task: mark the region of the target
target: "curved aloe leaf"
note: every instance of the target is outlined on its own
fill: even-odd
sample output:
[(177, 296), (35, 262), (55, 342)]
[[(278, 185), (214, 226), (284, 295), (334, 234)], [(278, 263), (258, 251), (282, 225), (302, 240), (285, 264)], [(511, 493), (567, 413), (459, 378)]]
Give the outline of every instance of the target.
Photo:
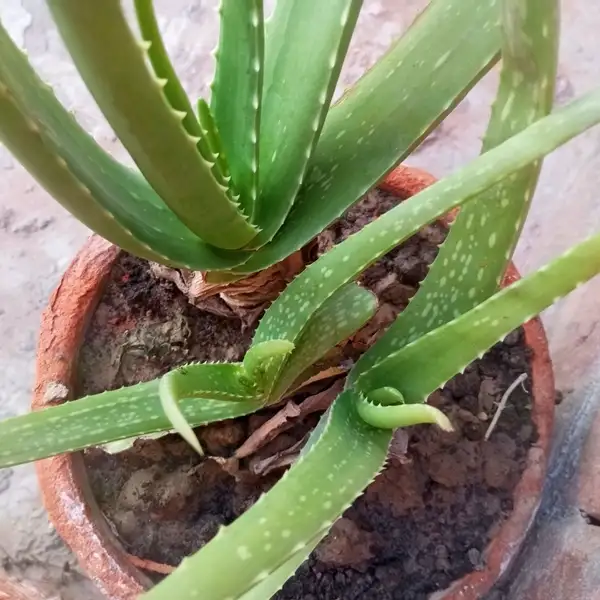
[(220, 134), (210, 108), (205, 100), (199, 99), (197, 104), (198, 108), (198, 117), (207, 146), (207, 150), (211, 156), (211, 161), (215, 162), (213, 169), (213, 174), (218, 175), (220, 182), (230, 187), (232, 196), (235, 201), (240, 203), (245, 214), (251, 217), (250, 212), (246, 211), (246, 207), (241, 204), (240, 196), (232, 180), (228, 164)]
[[(25, 57), (11, 40), (4, 28), (0, 26), (0, 86), (5, 100), (8, 93), (20, 113), (36, 126), (28, 132), (17, 130), (19, 119), (12, 123), (11, 109), (0, 110), (0, 128), (3, 142), (58, 201), (87, 225), (111, 241), (139, 255), (167, 264), (196, 270), (229, 268), (244, 261), (245, 253), (222, 251), (207, 245), (183, 225), (143, 179), (111, 158), (76, 122), (55, 97), (50, 88), (40, 81)], [(55, 172), (65, 169), (64, 163), (80, 189), (77, 194), (57, 188), (55, 178), (65, 178), (64, 174)], [(39, 148), (40, 142), (32, 138), (36, 127), (46, 149)], [(135, 240), (127, 243), (128, 231)], [(108, 219), (108, 227), (101, 226)]]
[(22, 165), (35, 175), (36, 179), (55, 197), (61, 199), (61, 204), (75, 216), (101, 235), (113, 240), (126, 250), (151, 260), (165, 260), (160, 255), (138, 241), (131, 232), (119, 224), (105, 211), (94, 203), (90, 190), (83, 185), (69, 169), (68, 164), (52, 149), (52, 145), (35, 121), (23, 114), (8, 90), (4, 85), (0, 73), (0, 139), (12, 152)]
[[(159, 395), (159, 381), (157, 380), (82, 398), (76, 401), (21, 416), (10, 418), (0, 422), (0, 468), (33, 461), (59, 454), (161, 431), (169, 431), (174, 428), (162, 407)], [(187, 422), (194, 427), (222, 420), (239, 417), (257, 411), (263, 403), (250, 399), (236, 401), (188, 398), (179, 401), (182, 414)]]
[[(358, 374), (403, 345), (469, 310), (493, 294), (497, 289), (518, 239), (537, 183), (541, 161), (536, 161), (508, 177), (463, 207), (459, 213), (436, 259), (416, 295), (375, 347), (362, 356), (354, 373)], [(485, 152), (549, 113), (553, 102), (558, 53), (559, 0), (503, 0), (504, 25), (503, 64), (498, 93), (483, 146)]]
[(153, 6), (153, 0), (134, 0), (136, 15), (143, 40), (148, 43), (147, 55), (157, 77), (166, 81), (162, 89), (171, 107), (175, 110), (186, 114), (181, 121), (187, 132), (191, 135), (200, 137), (201, 131), (188, 97), (182, 85), (170, 60), (162, 39)]
[(479, 305), (450, 322), (430, 332), (396, 352), (356, 378), (355, 384), (362, 390), (372, 390), (384, 385), (394, 387), (401, 392), (407, 403), (423, 402), (429, 395), (520, 325), (529, 320), (559, 299), (600, 272), (600, 235), (595, 235), (571, 249), (559, 258), (532, 274), (504, 289)]
[[(301, 554), (307, 556), (317, 539), (325, 535), (333, 523), (382, 468), (391, 436), (390, 424), (413, 424), (432, 421), (444, 426), (449, 425), (436, 415), (423, 415), (422, 410), (433, 407), (411, 404), (390, 407), (403, 410), (404, 414), (371, 414), (382, 430), (368, 426), (356, 412), (362, 401), (358, 392), (348, 389), (342, 393), (312, 435), (308, 446), (296, 463), (277, 484), (250, 509), (230, 526), (224, 529), (199, 552), (184, 561), (173, 574), (145, 595), (148, 600), (167, 600), (176, 591), (181, 600), (203, 597), (243, 598), (265, 582), (267, 593), (273, 593), (277, 579), (298, 564)], [(357, 382), (363, 389), (377, 391), (384, 385), (396, 388), (409, 403), (420, 402), (432, 391), (511, 331), (560, 297), (600, 272), (600, 234), (575, 247), (550, 265), (505, 289), (459, 318), (427, 334), (362, 376)], [(226, 563), (229, 568), (225, 571), (216, 567)], [(415, 409), (421, 412), (415, 417)]]
[(179, 79), (167, 53), (160, 31), (153, 6), (153, 0), (134, 0), (136, 14), (143, 41), (147, 46), (146, 53), (157, 78), (164, 82), (163, 90), (165, 97), (172, 109), (182, 116), (182, 125), (189, 134), (198, 139), (198, 148), (203, 158), (211, 164), (211, 171), (215, 178), (222, 186), (229, 187), (227, 166), (223, 156), (216, 156), (213, 150), (216, 133), (212, 128), (209, 134), (207, 125), (196, 118), (189, 99)]
[[(299, 275), (285, 290), (264, 316), (255, 334), (254, 344), (270, 339), (287, 339), (293, 342), (301, 333), (312, 316), (335, 291), (352, 280), (362, 271), (394, 247), (427, 224), (501, 181), (511, 173), (524, 167), (600, 121), (600, 89), (587, 95), (537, 122), (500, 145), (477, 158), (464, 168), (431, 186), (383, 215), (325, 254)], [(289, 318), (290, 307), (303, 306), (305, 310), (296, 313), (293, 319)]]
[(175, 430), (201, 457), (204, 453), (199, 441), (190, 425), (185, 418), (179, 406), (179, 400), (176, 390), (176, 378), (173, 378), (171, 373), (167, 373), (161, 379), (159, 383), (159, 396), (163, 410)]
[(271, 240), (286, 218), (300, 187), (315, 144), (319, 137), (363, 0), (286, 0), (277, 4), (266, 31), (265, 66), (263, 110), (260, 133), (260, 190), (255, 221), (262, 230), (251, 246), (261, 245)]
[[(307, 555), (317, 541), (326, 535), (333, 523), (370, 482), (383, 466), (392, 432), (369, 427), (359, 418), (355, 409), (356, 396), (350, 391), (345, 391), (336, 401), (322, 421), (322, 425), (313, 432), (308, 449), (274, 487), (231, 525), (223, 529), (198, 553), (183, 560), (179, 568), (166, 579), (144, 595), (147, 600), (167, 600), (176, 595), (179, 600), (191, 600), (195, 598), (243, 598), (280, 568), (290, 572), (294, 561), (302, 554)], [(218, 568), (226, 563), (227, 569)], [(276, 591), (270, 586), (269, 593)]]
[[(406, 158), (458, 103), (496, 61), (500, 47), (500, 8), (497, 0), (433, 0), (408, 31), (372, 69), (347, 92), (340, 102), (329, 111), (301, 191), (288, 218), (272, 242), (262, 248), (235, 272), (253, 272), (277, 262), (301, 247), (317, 235), (361, 197), (394, 166)], [(269, 152), (262, 150), (265, 161)]]
[(300, 551), (294, 554), (284, 563), (269, 575), (266, 579), (252, 587), (249, 591), (239, 597), (239, 600), (266, 600), (274, 596), (283, 586), (302, 564), (316, 547), (323, 537), (317, 536), (316, 538), (307, 543), (305, 547)]
[(234, 249), (245, 246), (258, 232), (249, 222), (211, 172), (213, 165), (203, 158), (197, 146), (200, 140), (187, 132), (181, 121), (188, 113), (175, 111), (169, 104), (163, 89), (167, 81), (158, 79), (147, 67), (144, 55), (144, 44), (137, 43), (127, 23), (119, 0), (105, 0), (101, 3), (77, 0), (49, 0), (48, 4), (64, 41), (81, 75), (108, 121), (148, 181), (166, 203), (190, 229), (205, 241), (219, 248)]
[[(369, 291), (355, 284), (350, 284), (343, 287), (333, 294), (313, 316), (295, 343), (295, 349), (281, 370), (279, 374), (272, 398), (277, 399), (309, 368), (325, 355), (333, 348), (347, 339), (356, 332), (375, 314), (378, 302), (376, 296)], [(302, 311), (303, 304), (297, 310)]]
[(253, 345), (247, 352), (243, 360), (243, 365), (248, 377), (257, 387), (265, 397), (265, 402), (267, 402), (277, 378), (277, 374), (288, 359), (289, 355), (294, 351), (295, 345), (287, 340), (269, 340), (258, 344)]
[(446, 415), (433, 406), (422, 403), (407, 404), (403, 394), (393, 387), (386, 386), (372, 390), (366, 395), (361, 395), (357, 402), (357, 411), (360, 417), (371, 426), (384, 429), (407, 427), (420, 424), (435, 424), (443, 430), (448, 432), (453, 430), (452, 424)]
[(235, 190), (240, 195), (239, 202), (246, 215), (253, 219), (258, 190), (259, 166), (259, 143), (264, 67), (264, 22), (262, 0), (221, 0), (220, 12), (221, 24), (218, 50), (216, 56), (216, 71), (212, 86), (211, 107), (215, 122), (220, 134), (223, 149), (227, 157)]

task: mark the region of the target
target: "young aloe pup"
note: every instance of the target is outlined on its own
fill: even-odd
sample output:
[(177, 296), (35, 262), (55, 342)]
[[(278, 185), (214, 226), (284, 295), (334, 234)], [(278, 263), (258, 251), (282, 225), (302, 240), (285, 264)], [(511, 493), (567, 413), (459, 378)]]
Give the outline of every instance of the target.
[[(272, 596), (297, 569), (344, 511), (382, 469), (394, 429), (420, 423), (451, 427), (446, 415), (425, 403), (429, 395), (513, 330), (600, 271), (600, 234), (589, 238), (546, 267), (499, 292), (499, 284), (514, 249), (534, 191), (542, 157), (600, 121), (600, 90), (551, 113), (558, 47), (558, 0), (435, 0), (406, 35), (328, 114), (327, 108), (360, 4), (349, 0), (315, 4), (312, 0), (279, 2), (272, 20), (264, 32), (261, 2), (223, 1), (221, 45), (211, 105), (201, 102), (196, 117), (163, 51), (149, 2), (136, 2), (143, 42), (135, 41), (116, 0), (107, 0), (100, 9), (92, 0), (49, 0), (55, 20), (84, 79), (146, 179), (111, 160), (85, 135), (40, 82), (5, 33), (0, 34), (0, 134), (7, 145), (54, 195), (86, 223), (135, 254), (173, 266), (213, 271), (224, 281), (263, 268), (297, 250), (354, 202), (420, 141), (491, 63), (502, 40), (502, 78), (480, 158), (386, 213), (318, 259), (295, 278), (262, 317), (249, 351), (241, 363), (193, 364), (172, 371), (158, 379), (0, 422), (0, 466), (8, 466), (109, 442), (176, 428), (194, 447), (200, 448), (191, 427), (248, 414), (279, 401), (306, 369), (367, 322), (377, 308), (374, 296), (354, 282), (363, 270), (425, 226), (460, 206), (458, 216), (428, 275), (407, 309), (351, 370), (343, 390), (313, 432), (299, 459), (269, 492), (144, 597), (151, 599), (263, 600)], [(323, 61), (308, 65), (302, 52), (309, 46)], [(279, 139), (279, 122), (288, 124), (290, 138)], [(246, 51), (235, 58), (233, 43), (243, 44)]]

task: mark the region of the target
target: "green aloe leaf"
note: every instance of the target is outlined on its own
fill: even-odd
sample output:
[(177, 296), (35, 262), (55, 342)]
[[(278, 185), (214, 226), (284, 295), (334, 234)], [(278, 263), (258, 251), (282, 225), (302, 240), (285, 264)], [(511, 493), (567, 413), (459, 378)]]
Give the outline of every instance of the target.
[(260, 138), (260, 190), (255, 221), (263, 229), (252, 245), (261, 245), (271, 240), (286, 218), (300, 187), (315, 144), (319, 137), (363, 0), (287, 0), (278, 3), (266, 29), (264, 92)]
[[(223, 529), (198, 553), (183, 560), (177, 570), (143, 596), (148, 600), (171, 599), (175, 594), (179, 600), (191, 600), (195, 598), (244, 598), (281, 568), (290, 574), (299, 555), (307, 555), (319, 539), (326, 535), (333, 523), (371, 481), (383, 466), (392, 432), (369, 427), (359, 418), (355, 409), (356, 397), (350, 390), (340, 395), (317, 429), (312, 434), (309, 447), (275, 486), (231, 525)], [(268, 593), (274, 593), (274, 586), (269, 586)], [(255, 591), (249, 598), (258, 598)], [(218, 568), (226, 563), (227, 569)]]
[(407, 403), (402, 393), (398, 389), (387, 386), (368, 391), (368, 395), (360, 395), (357, 404), (357, 412), (364, 421), (373, 427), (387, 429), (411, 426), (421, 424), (435, 424), (443, 430), (449, 432), (453, 430), (452, 424), (446, 415), (434, 406), (422, 403)]
[[(358, 274), (390, 250), (427, 224), (501, 181), (513, 172), (521, 169), (600, 121), (600, 89), (579, 99), (531, 125), (523, 131), (482, 155), (457, 172), (438, 182), (386, 213), (328, 252), (311, 265), (290, 284), (264, 316), (255, 334), (254, 344), (271, 339), (286, 339), (294, 343), (314, 313), (341, 287), (356, 278)], [(290, 307), (304, 307), (303, 311), (295, 311), (294, 318), (290, 318)], [(487, 243), (492, 246), (496, 241), (491, 235)]]
[(407, 403), (423, 402), (435, 390), (519, 326), (533, 317), (565, 295), (600, 272), (600, 235), (596, 235), (574, 247), (557, 259), (536, 272), (504, 289), (479, 305), (450, 322), (437, 328), (407, 345), (356, 378), (355, 384), (362, 390), (372, 390), (384, 385), (393, 387), (400, 391)]
[(69, 169), (67, 164), (53, 149), (51, 143), (35, 122), (22, 113), (8, 89), (3, 84), (0, 73), (0, 139), (12, 152), (22, 165), (35, 175), (36, 179), (54, 196), (60, 199), (63, 206), (99, 234), (115, 241), (122, 248), (151, 260), (161, 260), (162, 257), (136, 239), (131, 232), (112, 219), (110, 215), (95, 204), (91, 198), (89, 189), (85, 188)]
[(232, 198), (242, 206), (244, 213), (251, 217), (251, 215), (243, 205), (236, 187), (232, 180), (228, 162), (225, 153), (222, 140), (210, 107), (204, 99), (198, 99), (198, 118), (203, 131), (203, 135), (207, 146), (207, 150), (215, 164), (212, 170), (222, 184), (229, 186)]
[[(294, 351), (291, 355), (279, 374), (272, 398), (276, 400), (309, 368), (336, 346), (346, 340), (374, 316), (378, 304), (377, 297), (368, 290), (354, 284), (350, 284), (341, 288), (317, 310), (296, 342)], [(302, 304), (297, 309), (302, 311)]]
[[(204, 455), (201, 445), (192, 428), (185, 418), (179, 406), (179, 400), (175, 385), (177, 380), (171, 377), (171, 373), (167, 373), (161, 379), (159, 385), (159, 395), (162, 407), (165, 414), (171, 423), (175, 431), (200, 455)], [(119, 442), (111, 442), (114, 444)]]
[(142, 39), (148, 44), (147, 55), (157, 77), (166, 80), (163, 91), (171, 107), (175, 110), (186, 113), (181, 122), (190, 135), (200, 137), (201, 131), (188, 97), (181, 83), (171, 62), (164, 44), (153, 7), (153, 0), (134, 0), (134, 5)]
[(157, 78), (164, 82), (163, 90), (165, 97), (172, 109), (182, 116), (181, 122), (187, 133), (198, 140), (198, 148), (203, 158), (211, 164), (211, 171), (215, 178), (222, 186), (229, 187), (228, 170), (224, 157), (215, 152), (217, 133), (210, 123), (210, 115), (200, 113), (200, 106), (198, 119), (194, 113), (189, 99), (178, 77), (169, 57), (162, 38), (153, 5), (155, 0), (134, 0), (136, 14), (143, 41), (147, 46), (146, 53)]
[[(288, 218), (272, 242), (259, 250), (243, 267), (234, 269), (240, 272), (254, 272), (279, 261), (301, 247), (317, 235), (361, 197), (394, 166), (406, 158), (458, 103), (496, 61), (500, 48), (500, 8), (498, 0), (433, 0), (408, 31), (366, 75), (348, 90), (340, 102), (329, 111), (301, 191)], [(266, 161), (269, 154), (264, 148), (261, 154)]]
[[(413, 411), (433, 408), (423, 405), (395, 406), (405, 414), (371, 415), (381, 429), (371, 427), (364, 422), (357, 411), (362, 402), (357, 391), (345, 390), (312, 435), (308, 446), (296, 463), (280, 481), (250, 509), (230, 526), (224, 529), (199, 552), (185, 560), (173, 574), (145, 595), (148, 600), (168, 599), (176, 590), (182, 600), (205, 597), (243, 598), (256, 587), (268, 581), (267, 592), (273, 594), (280, 568), (289, 574), (299, 562), (299, 552), (307, 556), (318, 538), (323, 537), (334, 522), (381, 469), (385, 459), (393, 426), (430, 421), (446, 424), (430, 417), (414, 418)], [(408, 403), (420, 402), (432, 391), (507, 334), (560, 297), (600, 272), (600, 234), (575, 247), (550, 265), (505, 289), (455, 320), (427, 334), (362, 376), (357, 383), (366, 390), (381, 390), (382, 385), (397, 388)], [(226, 572), (215, 567), (226, 562), (230, 568)]]
[[(54, 407), (0, 421), (0, 467), (7, 467), (89, 447), (102, 445), (112, 441), (137, 437), (146, 434), (174, 429), (162, 407), (159, 395), (159, 380), (86, 397)], [(235, 401), (192, 398), (184, 398), (178, 402), (184, 418), (193, 427), (249, 414), (259, 409), (264, 404), (251, 398)]]
[[(508, 177), (464, 206), (457, 217), (429, 272), (412, 301), (376, 345), (361, 358), (354, 374), (359, 373), (398, 348), (474, 307), (496, 291), (520, 235), (538, 179), (541, 161), (536, 161)], [(503, 64), (498, 93), (483, 146), (484, 153), (549, 113), (552, 107), (558, 55), (559, 0), (503, 0), (504, 43), (502, 56)]]
[(183, 225), (143, 179), (111, 158), (76, 122), (55, 97), (50, 88), (41, 82), (23, 54), (15, 45), (4, 28), (0, 26), (0, 88), (2, 95), (3, 109), (0, 113), (0, 139), (46, 189), (67, 209), (84, 223), (111, 241), (136, 254), (165, 264), (198, 270), (228, 268), (244, 262), (245, 253), (221, 251), (206, 244)]
[(316, 538), (306, 544), (304, 548), (293, 555), (284, 563), (269, 575), (266, 579), (254, 586), (247, 592), (240, 597), (239, 600), (266, 600), (274, 596), (283, 586), (302, 564), (316, 547), (323, 537), (318, 535)]
[(216, 56), (216, 71), (212, 86), (211, 107), (221, 138), (223, 151), (227, 157), (235, 190), (238, 194), (241, 207), (249, 217), (253, 218), (258, 192), (259, 170), (259, 139), (261, 124), (261, 113), (264, 65), (264, 20), (262, 0), (222, 0), (219, 11), (221, 19), (219, 44)]
[(49, 6), (62, 37), (83, 79), (110, 124), (150, 184), (187, 227), (206, 242), (219, 248), (234, 249), (245, 246), (258, 232), (247, 220), (236, 203), (229, 198), (228, 192), (210, 172), (214, 165), (204, 158), (198, 148), (199, 138), (188, 133), (181, 122), (189, 113), (177, 111), (171, 107), (163, 88), (168, 82), (159, 78), (147, 67), (144, 51), (146, 46), (135, 39), (123, 14), (120, 0), (104, 0), (100, 3), (87, 0), (49, 0)]
[(295, 348), (294, 344), (286, 340), (270, 340), (253, 345), (247, 352), (243, 360), (243, 364), (247, 378), (255, 385), (264, 397), (267, 402), (277, 378), (279, 371)]

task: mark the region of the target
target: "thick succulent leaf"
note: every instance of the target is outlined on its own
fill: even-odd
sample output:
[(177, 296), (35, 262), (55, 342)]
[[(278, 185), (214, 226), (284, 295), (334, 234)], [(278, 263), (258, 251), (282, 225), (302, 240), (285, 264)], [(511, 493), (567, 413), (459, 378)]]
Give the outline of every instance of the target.
[[(151, 433), (172, 430), (173, 426), (163, 410), (159, 396), (159, 382), (158, 380), (87, 397), (55, 407), (0, 421), (0, 468), (33, 461), (59, 454), (122, 439), (132, 438)], [(252, 399), (236, 401), (189, 398), (179, 400), (182, 413), (188, 423), (194, 427), (221, 420), (243, 416), (259, 409), (263, 404)]]
[[(338, 397), (333, 406), (323, 418), (324, 424), (313, 432), (310, 447), (274, 487), (231, 525), (223, 529), (199, 552), (183, 561), (179, 568), (144, 596), (148, 600), (169, 600), (175, 596), (180, 600), (191, 600), (195, 598), (242, 598), (299, 553), (307, 554), (316, 542), (326, 535), (333, 523), (371, 481), (383, 466), (392, 432), (369, 427), (358, 416), (354, 406), (356, 399), (351, 391), (347, 391)], [(218, 568), (226, 563), (228, 569)]]
[(169, 372), (170, 384), (170, 389), (173, 394), (180, 399), (191, 398), (208, 398), (234, 402), (245, 401), (257, 401), (262, 397), (259, 387), (249, 376), (243, 364), (239, 363), (195, 363), (182, 366)]
[[(25, 57), (12, 41), (4, 29), (0, 25), (0, 87), (3, 99), (3, 109), (0, 113), (0, 125), (2, 141), (44, 187), (68, 210), (88, 226), (108, 239), (135, 254), (166, 264), (199, 270), (228, 268), (244, 261), (244, 253), (221, 251), (206, 244), (181, 223), (143, 179), (111, 158), (76, 122), (55, 97), (50, 88), (40, 81)], [(52, 166), (52, 162), (71, 174), (56, 175)], [(25, 118), (29, 132), (24, 130), (21, 115)], [(8, 94), (14, 107), (6, 104)], [(70, 179), (75, 178), (76, 194)], [(36, 128), (43, 140), (37, 139)]]
[(355, 383), (362, 390), (369, 391), (384, 386), (391, 386), (400, 391), (407, 403), (423, 402), (435, 390), (519, 326), (530, 319), (568, 293), (600, 272), (600, 235), (595, 235), (571, 249), (556, 260), (536, 272), (504, 289), (468, 312), (417, 339), (368, 370), (360, 374)]
[(251, 588), (248, 592), (239, 597), (239, 600), (267, 600), (275, 595), (302, 564), (316, 547), (323, 537), (317, 535), (317, 538), (307, 543), (303, 549), (292, 555), (292, 557), (274, 571), (265, 579)]
[(211, 107), (220, 136), (224, 152), (227, 157), (234, 187), (239, 196), (239, 202), (245, 213), (252, 219), (258, 192), (259, 164), (259, 142), (263, 85), (264, 45), (264, 17), (262, 0), (221, 0), (220, 11), (221, 22), (219, 44), (216, 56), (216, 71), (212, 86)]
[[(206, 141), (206, 151), (211, 157), (211, 159), (215, 164), (212, 170), (214, 174), (222, 184), (230, 187), (230, 193), (235, 201), (239, 203), (245, 215), (252, 216), (241, 203), (239, 195), (232, 181), (229, 167), (223, 147), (223, 143), (211, 110), (207, 103), (204, 99), (198, 99), (198, 118), (203, 131), (204, 140)], [(203, 148), (200, 144), (198, 148)]]
[[(424, 226), (452, 209), (466, 202), (505, 178), (511, 173), (524, 167), (600, 121), (600, 89), (585, 96), (539, 121), (495, 148), (485, 153), (457, 172), (438, 182), (386, 213), (340, 244), (336, 246), (312, 264), (291, 283), (265, 314), (255, 334), (254, 344), (271, 339), (286, 339), (294, 343), (314, 313), (341, 287), (352, 280), (364, 269)], [(493, 246), (496, 240), (491, 235), (486, 243)]]
[[(248, 371), (246, 363), (247, 356), (243, 365), (232, 363), (223, 363), (213, 364), (203, 363), (187, 365), (173, 370), (163, 376), (159, 384), (159, 396), (163, 409), (174, 429), (200, 454), (204, 454), (190, 423), (186, 419), (179, 404), (182, 399), (188, 398), (217, 399), (236, 402), (243, 401), (257, 401), (263, 396), (259, 374), (264, 374), (271, 362), (283, 353), (285, 357), (290, 350), (289, 346), (294, 346), (286, 342), (269, 341), (264, 343), (262, 348), (255, 349), (254, 355), (247, 361), (253, 366), (253, 371)], [(264, 346), (268, 346), (271, 351), (265, 350)]]
[[(281, 371), (272, 397), (277, 400), (300, 376), (333, 348), (347, 339), (364, 325), (376, 312), (378, 303), (377, 298), (373, 293), (355, 284), (350, 284), (341, 288), (329, 298), (310, 320), (296, 343), (295, 349)], [(301, 305), (298, 309), (303, 310)]]
[(219, 248), (233, 249), (242, 247), (256, 235), (256, 231), (211, 172), (212, 164), (203, 157), (198, 149), (199, 138), (189, 134), (181, 121), (188, 113), (175, 111), (169, 103), (163, 89), (167, 82), (158, 78), (147, 65), (144, 52), (146, 44), (135, 39), (123, 14), (120, 0), (105, 0), (101, 3), (77, 0), (49, 0), (49, 6), (62, 37), (83, 79), (110, 124), (150, 184), (187, 227), (205, 241)]
[[(518, 239), (537, 183), (541, 161), (536, 161), (485, 192), (462, 208), (426, 278), (408, 306), (375, 346), (362, 357), (357, 368), (357, 373), (372, 366), (381, 357), (385, 358), (400, 345), (418, 337), (469, 310), (493, 294), (497, 289)], [(558, 55), (558, 0), (503, 0), (504, 25), (503, 64), (498, 93), (483, 146), (483, 153), (549, 113), (552, 107)]]
[(263, 112), (260, 133), (260, 188), (255, 222), (263, 229), (252, 245), (261, 245), (269, 241), (281, 226), (292, 206), (301, 184), (315, 144), (320, 134), (363, 0), (288, 0), (276, 4), (275, 11), (267, 26), (266, 36)]
[[(243, 267), (234, 269), (240, 272), (254, 272), (276, 262), (300, 248), (323, 230), (371, 188), (392, 168), (407, 157), (456, 105), (497, 59), (500, 47), (500, 8), (497, 0), (433, 0), (408, 31), (390, 50), (329, 112), (306, 175), (305, 183), (289, 216), (272, 242), (258, 251)], [(269, 153), (263, 148), (262, 157), (267, 161)], [(317, 7), (319, 15), (323, 8)]]
[(182, 116), (182, 125), (189, 134), (198, 140), (197, 147), (203, 158), (211, 164), (211, 171), (215, 178), (222, 186), (229, 187), (228, 173), (226, 164), (223, 156), (218, 156), (213, 149), (218, 135), (214, 128), (210, 126), (210, 115), (199, 114), (197, 119), (189, 99), (178, 77), (169, 57), (162, 38), (153, 5), (154, 0), (134, 0), (136, 14), (143, 41), (146, 46), (146, 53), (157, 78), (165, 82), (162, 89), (166, 99), (173, 110)]
[(148, 44), (147, 55), (158, 79), (167, 80), (162, 89), (171, 107), (175, 110), (186, 114), (181, 121), (188, 133), (199, 138), (201, 134), (200, 127), (193, 110), (189, 99), (181, 83), (171, 62), (163, 42), (153, 6), (153, 0), (134, 0), (135, 10), (142, 38)]
[(175, 430), (196, 452), (202, 456), (204, 453), (199, 441), (190, 425), (185, 418), (179, 406), (179, 399), (176, 388), (176, 379), (172, 378), (171, 373), (167, 373), (161, 379), (159, 385), (159, 396), (163, 410)]
[(277, 379), (277, 375), (289, 356), (295, 348), (294, 344), (286, 340), (269, 340), (264, 342), (254, 345), (248, 350), (243, 360), (243, 364), (246, 375), (251, 382), (256, 386), (265, 397), (265, 401), (267, 400)]
[(422, 403), (407, 404), (403, 396), (397, 389), (387, 386), (370, 391), (368, 395), (360, 395), (357, 404), (357, 411), (359, 415), (365, 422), (374, 427), (385, 429), (405, 427), (421, 424), (435, 424), (443, 430), (449, 432), (453, 430), (452, 424), (446, 415), (434, 406)]
[(111, 215), (95, 204), (88, 189), (82, 185), (69, 169), (67, 163), (55, 152), (45, 134), (34, 121), (23, 114), (10, 94), (8, 88), (4, 87), (0, 76), (0, 139), (14, 155), (54, 197), (59, 198), (65, 208), (99, 234), (116, 242), (121, 247), (135, 254), (151, 260), (161, 260), (160, 255), (155, 254), (152, 249), (141, 244), (128, 230), (117, 223)]

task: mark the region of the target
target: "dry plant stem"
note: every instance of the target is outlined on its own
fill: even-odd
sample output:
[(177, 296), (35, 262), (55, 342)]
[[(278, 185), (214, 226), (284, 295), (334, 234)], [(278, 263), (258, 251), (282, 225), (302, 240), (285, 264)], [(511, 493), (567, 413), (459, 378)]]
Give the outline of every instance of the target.
[(307, 398), (301, 403), (297, 404), (291, 400), (271, 418), (253, 432), (250, 436), (237, 450), (234, 454), (234, 458), (239, 459), (249, 456), (274, 439), (281, 433), (291, 428), (300, 420), (312, 413), (326, 410), (341, 391), (343, 387), (343, 381), (339, 380), (324, 391)]
[(167, 575), (173, 572), (177, 567), (166, 564), (154, 562), (148, 559), (144, 559), (128, 553), (127, 555), (128, 559), (136, 568), (162, 574)]
[(527, 379), (527, 374), (523, 373), (510, 385), (503, 395), (492, 420), (485, 434), (484, 439), (486, 442), (490, 437), (505, 407), (510, 396), (517, 386)]
[(246, 327), (253, 325), (267, 305), (276, 299), (294, 277), (303, 270), (306, 264), (307, 248), (295, 253), (276, 264), (263, 270), (230, 282), (216, 283), (208, 281), (206, 273), (168, 267), (157, 263), (151, 263), (151, 270), (157, 278), (172, 281), (194, 306), (216, 315), (229, 318), (239, 318)]

